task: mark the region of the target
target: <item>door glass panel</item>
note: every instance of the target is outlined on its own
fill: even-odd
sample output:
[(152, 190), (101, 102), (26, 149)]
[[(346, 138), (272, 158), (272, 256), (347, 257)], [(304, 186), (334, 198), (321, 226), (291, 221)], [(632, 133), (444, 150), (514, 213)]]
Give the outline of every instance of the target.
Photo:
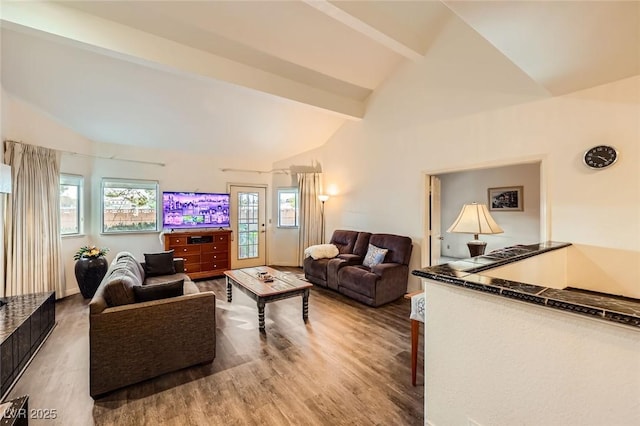
[(245, 259), (258, 257), (258, 229), (259, 215), (258, 192), (238, 192), (238, 259)]

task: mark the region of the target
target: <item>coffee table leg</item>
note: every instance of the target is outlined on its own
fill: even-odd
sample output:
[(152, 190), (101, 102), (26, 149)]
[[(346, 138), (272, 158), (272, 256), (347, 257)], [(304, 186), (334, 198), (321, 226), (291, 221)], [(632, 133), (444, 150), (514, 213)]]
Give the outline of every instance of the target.
[(227, 277), (227, 302), (231, 302), (232, 300), (232, 286), (230, 278)]
[(265, 331), (265, 303), (264, 301), (259, 299), (257, 302), (258, 311), (259, 329), (260, 333)]
[(303, 302), (303, 309), (302, 313), (304, 322), (307, 322), (308, 316), (308, 305), (309, 291), (310, 290), (306, 289), (303, 294), (303, 298), (302, 296)]

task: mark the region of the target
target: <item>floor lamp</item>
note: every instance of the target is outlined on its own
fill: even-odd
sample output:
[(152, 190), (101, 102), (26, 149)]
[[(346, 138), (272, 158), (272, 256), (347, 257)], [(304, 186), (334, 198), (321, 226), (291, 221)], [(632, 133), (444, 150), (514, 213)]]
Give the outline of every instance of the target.
[(324, 240), (325, 236), (324, 237), (325, 232), (324, 228), (325, 224), (324, 211), (324, 206), (325, 202), (329, 199), (329, 195), (323, 194), (322, 194), (318, 196), (318, 198), (321, 202), (321, 244), (324, 244)]
[(457, 218), (447, 231), (454, 233), (465, 233), (474, 235), (474, 240), (467, 242), (471, 258), (484, 254), (487, 243), (478, 239), (478, 234), (496, 234), (504, 232), (491, 216), (485, 204), (479, 204), (475, 202), (471, 204), (465, 204)]

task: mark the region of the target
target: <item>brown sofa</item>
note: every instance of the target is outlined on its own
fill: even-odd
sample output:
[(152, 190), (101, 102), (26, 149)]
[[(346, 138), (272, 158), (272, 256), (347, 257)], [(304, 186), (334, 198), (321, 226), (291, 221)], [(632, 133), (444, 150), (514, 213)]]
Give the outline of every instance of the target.
[(377, 307), (395, 300), (401, 297), (406, 293), (409, 273), (409, 263), (412, 250), (412, 242), (410, 238), (391, 234), (372, 234), (369, 240), (369, 244), (388, 250), (382, 262), (371, 267), (361, 265), (349, 265), (339, 269), (338, 275), (339, 291), (343, 294), (368, 305)]
[[(330, 242), (338, 247), (339, 256), (329, 259), (314, 259), (308, 256), (304, 261), (303, 267), (306, 279), (317, 285), (329, 288), (365, 304), (376, 307), (400, 298), (406, 293), (409, 273), (409, 262), (412, 250), (412, 242), (410, 238), (391, 234), (373, 234), (366, 232), (335, 230)], [(388, 250), (382, 262), (372, 267), (363, 266), (363, 262), (370, 244)]]
[(305, 258), (303, 262), (303, 268), (306, 279), (316, 285), (330, 288), (334, 290), (338, 290), (337, 279), (337, 275), (339, 268), (352, 264), (361, 264), (367, 250), (368, 244), (369, 233), (347, 230), (335, 230), (329, 243), (335, 245), (338, 249), (339, 253), (337, 257), (331, 258), (314, 259), (310, 257)]
[[(110, 391), (167, 373), (198, 364), (212, 362), (215, 356), (216, 329), (215, 324), (215, 296), (213, 292), (200, 292), (184, 272), (184, 259), (174, 259), (175, 274), (161, 276), (145, 277), (144, 264), (139, 262), (129, 255), (119, 253), (107, 272), (90, 303), (90, 395), (95, 398)], [(172, 282), (183, 280), (183, 295), (144, 302), (137, 302), (133, 287)]]

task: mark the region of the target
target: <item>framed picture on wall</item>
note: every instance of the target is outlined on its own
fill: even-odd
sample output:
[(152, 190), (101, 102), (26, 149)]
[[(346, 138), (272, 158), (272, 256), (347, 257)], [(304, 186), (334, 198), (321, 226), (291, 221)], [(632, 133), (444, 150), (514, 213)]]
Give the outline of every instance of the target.
[(523, 186), (513, 186), (509, 187), (504, 187), (488, 188), (488, 205), (490, 211), (523, 211), (524, 207)]

